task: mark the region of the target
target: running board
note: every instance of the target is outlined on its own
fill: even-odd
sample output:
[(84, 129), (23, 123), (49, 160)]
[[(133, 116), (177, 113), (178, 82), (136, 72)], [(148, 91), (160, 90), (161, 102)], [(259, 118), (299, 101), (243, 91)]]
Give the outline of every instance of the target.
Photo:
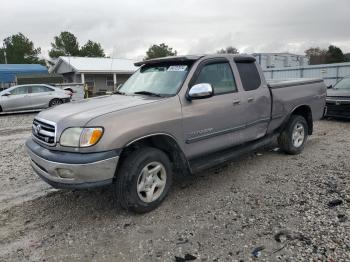
[(246, 143), (239, 146), (234, 147), (217, 152), (206, 155), (190, 160), (189, 163), (192, 175), (205, 170), (222, 164), (230, 160), (232, 160), (238, 157), (251, 152), (260, 148), (266, 146), (270, 144), (277, 138), (278, 134), (273, 134), (255, 141)]

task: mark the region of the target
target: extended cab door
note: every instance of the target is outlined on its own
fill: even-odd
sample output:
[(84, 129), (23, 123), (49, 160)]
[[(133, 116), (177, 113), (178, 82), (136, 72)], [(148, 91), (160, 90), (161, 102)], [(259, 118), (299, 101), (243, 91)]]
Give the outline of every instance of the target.
[(245, 112), (244, 112), (246, 123), (245, 137), (247, 141), (252, 141), (258, 139), (262, 137), (266, 134), (271, 114), (271, 95), (266, 83), (262, 81), (261, 72), (259, 72), (256, 62), (247, 60), (243, 60), (235, 62), (240, 76), (241, 84), (243, 90), (242, 93), (242, 102), (245, 106)]
[(203, 83), (208, 83), (212, 85), (214, 92), (213, 97), (202, 99), (197, 99), (190, 101), (184, 99), (182, 105), (183, 121), (183, 125), (185, 144), (185, 152), (188, 158), (192, 158), (232, 146), (239, 144), (244, 140), (243, 134), (246, 114), (245, 114), (241, 94), (238, 90), (232, 69), (232, 63), (225, 58), (217, 58), (205, 60), (199, 64), (189, 84), (188, 88), (196, 84)]

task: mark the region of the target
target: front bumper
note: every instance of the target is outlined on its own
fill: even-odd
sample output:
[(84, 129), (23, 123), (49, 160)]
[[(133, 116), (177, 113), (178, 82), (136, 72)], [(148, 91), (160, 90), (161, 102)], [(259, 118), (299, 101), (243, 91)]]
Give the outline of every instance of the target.
[(31, 160), (31, 165), (36, 173), (46, 182), (56, 188), (78, 189), (91, 188), (108, 185), (112, 183), (115, 173), (119, 158), (120, 150), (115, 150), (96, 153), (74, 153), (50, 150), (41, 146), (30, 138), (26, 142), (26, 147)]
[(325, 116), (332, 117), (346, 118), (350, 118), (350, 99), (343, 99), (327, 98), (326, 103), (327, 111), (325, 115)]

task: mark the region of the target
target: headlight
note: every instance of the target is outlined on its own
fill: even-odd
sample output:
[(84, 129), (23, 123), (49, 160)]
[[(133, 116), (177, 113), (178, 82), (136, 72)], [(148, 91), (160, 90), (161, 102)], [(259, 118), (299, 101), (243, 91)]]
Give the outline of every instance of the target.
[(60, 145), (64, 146), (75, 147), (88, 147), (94, 145), (99, 141), (103, 134), (103, 130), (101, 127), (97, 127), (81, 128), (76, 127), (72, 128), (69, 128), (65, 130), (62, 134), (60, 138)]

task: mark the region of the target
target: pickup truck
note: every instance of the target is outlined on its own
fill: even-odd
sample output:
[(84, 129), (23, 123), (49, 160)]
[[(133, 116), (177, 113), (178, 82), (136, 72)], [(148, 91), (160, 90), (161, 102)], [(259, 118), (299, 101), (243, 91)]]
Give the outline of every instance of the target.
[(267, 83), (260, 67), (254, 57), (246, 55), (210, 55), (196, 56), (192, 55), (161, 58), (144, 61), (134, 64), (140, 67), (114, 94), (70, 103), (46, 110), (38, 114), (33, 121), (32, 135), (26, 142), (26, 147), (30, 157), (32, 167), (41, 178), (55, 188), (79, 189), (110, 185), (114, 188), (115, 196), (122, 207), (131, 211), (141, 213), (151, 211), (161, 203), (168, 193), (174, 176), (197, 173), (267, 145), (277, 139), (281, 149), (288, 154), (299, 154), (304, 148), (307, 138), (313, 131), (313, 121), (323, 117), (325, 105), (326, 87), (323, 81), (315, 79), (273, 82)]

